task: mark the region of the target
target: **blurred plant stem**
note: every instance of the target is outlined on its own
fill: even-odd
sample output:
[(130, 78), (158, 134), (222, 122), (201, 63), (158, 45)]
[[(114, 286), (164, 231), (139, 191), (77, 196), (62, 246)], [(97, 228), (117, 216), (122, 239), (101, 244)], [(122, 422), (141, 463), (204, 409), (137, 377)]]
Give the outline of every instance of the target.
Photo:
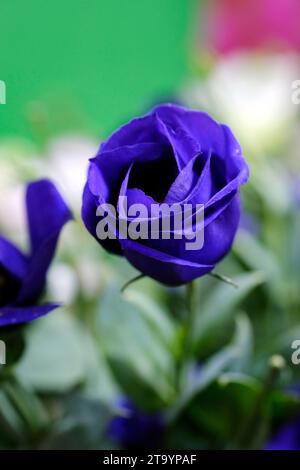
[(260, 449), (264, 443), (265, 429), (263, 425), (267, 422), (263, 415), (266, 408), (266, 402), (276, 383), (282, 370), (285, 366), (285, 361), (283, 357), (279, 355), (273, 355), (269, 361), (269, 368), (264, 381), (260, 392), (255, 402), (253, 407), (248, 416), (236, 440), (234, 448), (241, 449), (250, 449), (248, 450)]
[(27, 389), (17, 378), (12, 368), (9, 368), (6, 374), (2, 374), (0, 392), (0, 422), (6, 431), (8, 439), (15, 443), (21, 441), (26, 448), (36, 447), (41, 437), (50, 425), (49, 418), (45, 408), (40, 400), (32, 391)]
[(188, 321), (191, 315), (193, 317), (194, 314), (195, 304), (196, 288), (195, 281), (194, 281), (187, 284), (186, 289), (186, 306), (188, 314), (187, 319)]
[(193, 330), (195, 312), (196, 308), (196, 286), (194, 281), (187, 284), (185, 294), (185, 316), (183, 320), (182, 329), (181, 344), (178, 363), (177, 374), (177, 382), (179, 390), (181, 389), (182, 383), (186, 376), (188, 366), (192, 358), (191, 338)]

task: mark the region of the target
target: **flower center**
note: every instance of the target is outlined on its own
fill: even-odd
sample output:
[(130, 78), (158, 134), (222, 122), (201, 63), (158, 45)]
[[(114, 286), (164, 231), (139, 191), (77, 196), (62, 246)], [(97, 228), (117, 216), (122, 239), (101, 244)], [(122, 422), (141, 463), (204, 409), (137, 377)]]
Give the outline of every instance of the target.
[(0, 265), (0, 307), (2, 307), (10, 303), (15, 300), (16, 297), (20, 288), (20, 282), (10, 274), (2, 267)]
[(134, 164), (131, 173), (128, 187), (142, 190), (145, 194), (152, 197), (157, 202), (161, 203), (165, 198), (171, 186), (178, 174), (178, 169), (172, 149), (168, 149), (161, 157), (149, 162), (142, 162)]

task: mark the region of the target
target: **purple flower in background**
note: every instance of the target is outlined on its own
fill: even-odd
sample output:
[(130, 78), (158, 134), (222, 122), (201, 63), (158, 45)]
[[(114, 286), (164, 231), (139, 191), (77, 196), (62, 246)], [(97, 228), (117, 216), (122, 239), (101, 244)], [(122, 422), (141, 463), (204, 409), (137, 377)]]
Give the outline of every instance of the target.
[(279, 431), (267, 445), (265, 450), (300, 450), (300, 417), (299, 417), (289, 424), (285, 426), (281, 429)]
[(157, 413), (148, 413), (140, 411), (128, 400), (122, 399), (118, 404), (123, 415), (114, 417), (111, 421), (108, 427), (108, 434), (111, 438), (114, 441), (126, 449), (147, 449), (156, 448), (160, 446), (163, 437), (164, 423), (161, 414)]
[[(96, 157), (91, 160), (83, 198), (82, 217), (86, 227), (93, 236), (110, 252), (125, 256), (133, 266), (144, 274), (168, 285), (178, 285), (186, 283), (211, 271), (215, 266), (230, 250), (239, 224), (240, 210), (239, 187), (248, 180), (249, 171), (238, 143), (228, 127), (217, 123), (205, 113), (189, 110), (178, 105), (160, 105), (147, 115), (133, 120), (118, 130), (106, 141), (101, 145)], [(192, 217), (196, 216), (196, 205), (204, 204), (204, 246), (197, 250), (186, 250), (186, 240), (172, 237), (172, 230), (169, 231), (170, 237), (166, 239), (166, 233), (160, 229), (157, 237), (135, 240), (121, 237), (119, 232), (115, 232), (116, 239), (99, 240), (97, 236), (97, 225), (100, 219), (96, 215), (97, 207), (105, 203), (114, 207), (118, 213), (121, 198), (126, 197), (129, 206), (139, 204), (149, 208), (163, 203), (169, 207), (176, 204), (183, 208), (187, 204), (193, 208)]]
[(4, 237), (0, 235), (0, 327), (32, 321), (58, 307), (58, 304), (50, 304), (38, 305), (39, 300), (44, 291), (47, 271), (54, 256), (59, 235), (65, 223), (72, 218), (70, 211), (55, 187), (49, 180), (42, 180), (28, 184), (27, 188), (26, 201), (29, 234), (30, 238), (30, 255), (25, 255), (13, 244)]
[[(281, 428), (273, 437), (265, 447), (266, 450), (300, 450), (300, 412), (297, 417), (289, 423)], [(294, 386), (290, 391), (295, 397), (300, 398), (300, 386)]]

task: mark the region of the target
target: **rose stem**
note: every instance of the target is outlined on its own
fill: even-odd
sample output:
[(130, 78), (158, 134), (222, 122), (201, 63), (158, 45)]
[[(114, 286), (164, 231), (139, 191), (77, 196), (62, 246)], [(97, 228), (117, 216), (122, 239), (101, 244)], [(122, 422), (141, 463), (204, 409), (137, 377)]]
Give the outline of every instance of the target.
[(177, 374), (178, 386), (179, 390), (182, 385), (181, 381), (186, 371), (186, 367), (192, 355), (191, 338), (193, 330), (194, 322), (195, 308), (196, 304), (195, 299), (196, 290), (195, 282), (189, 282), (186, 287), (185, 297), (186, 315), (183, 321), (182, 330), (182, 337)]

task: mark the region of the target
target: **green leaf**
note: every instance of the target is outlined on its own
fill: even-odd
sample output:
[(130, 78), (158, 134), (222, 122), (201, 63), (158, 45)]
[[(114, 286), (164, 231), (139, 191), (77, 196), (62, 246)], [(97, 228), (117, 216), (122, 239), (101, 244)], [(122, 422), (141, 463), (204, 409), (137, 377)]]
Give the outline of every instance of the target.
[(136, 305), (139, 310), (144, 316), (145, 320), (149, 323), (155, 333), (159, 335), (164, 344), (168, 345), (171, 350), (173, 348), (176, 332), (175, 324), (169, 316), (168, 312), (164, 311), (159, 304), (143, 292), (134, 290), (125, 291), (124, 298), (133, 304)]
[(254, 237), (250, 233), (245, 230), (240, 229), (235, 240), (233, 248), (234, 253), (252, 270), (264, 272), (268, 280), (277, 282), (280, 278), (280, 267), (277, 259), (272, 252), (269, 251), (267, 247), (262, 244)]
[(116, 400), (120, 395), (120, 390), (113, 376), (110, 368), (100, 344), (97, 344), (94, 338), (90, 335), (88, 331), (85, 332), (82, 325), (82, 350), (85, 366), (85, 384), (84, 388), (85, 394), (89, 399), (101, 400), (103, 402), (110, 404)]
[(24, 387), (23, 384), (17, 382), (15, 378), (11, 375), (1, 382), (0, 401), (0, 441), (7, 441), (16, 444), (29, 445), (31, 441), (35, 441), (38, 436), (43, 432), (49, 424), (48, 415), (40, 400), (29, 390)]
[(175, 370), (174, 359), (170, 349), (169, 339), (159, 331), (159, 322), (153, 320), (149, 321), (149, 314), (145, 315), (140, 306), (127, 301), (116, 289), (109, 289), (100, 303), (96, 321), (96, 331), (99, 342), (108, 359), (117, 380), (125, 392), (133, 399), (146, 407), (158, 402), (167, 403), (174, 395)]
[(290, 328), (284, 329), (278, 333), (278, 331), (270, 337), (268, 337), (266, 342), (265, 342), (261, 351), (256, 351), (257, 355), (257, 359), (261, 364), (265, 364), (269, 357), (275, 354), (282, 354), (283, 356), (288, 358), (288, 362), (291, 362), (291, 356), (294, 351), (292, 348), (292, 343), (300, 338), (300, 324), (296, 323)]
[(46, 392), (56, 392), (61, 393), (70, 389), (84, 380), (85, 376), (85, 363), (82, 345), (82, 336), (76, 320), (64, 311), (61, 310), (33, 323), (27, 332), (27, 341), (28, 347), (22, 359), (16, 369), (16, 374), (23, 383), (40, 391)]
[(184, 389), (183, 389), (179, 398), (172, 408), (170, 414), (170, 419), (174, 420), (183, 409), (201, 392), (207, 388), (210, 384), (216, 380), (225, 369), (231, 365), (233, 361), (237, 358), (239, 351), (236, 346), (231, 345), (224, 348), (209, 359), (204, 365), (198, 366), (193, 365), (189, 372), (185, 381)]
[(280, 390), (274, 390), (270, 397), (269, 402), (270, 409), (269, 412), (273, 422), (277, 426), (286, 423), (295, 417), (299, 414), (299, 398), (294, 395), (286, 393)]
[(25, 429), (24, 422), (15, 408), (7, 395), (6, 391), (0, 389), (0, 439), (1, 443), (4, 442), (14, 443), (19, 441), (23, 438), (25, 433)]
[(233, 342), (236, 346), (240, 352), (238, 358), (233, 365), (231, 369), (237, 372), (245, 372), (249, 369), (253, 352), (253, 333), (251, 324), (246, 314), (240, 313), (236, 320), (236, 330)]
[(12, 378), (12, 379), (4, 383), (3, 388), (14, 407), (18, 412), (24, 421), (29, 432), (30, 433), (35, 434), (43, 429), (47, 424), (47, 420), (48, 416), (42, 404), (38, 398), (29, 390)]
[(110, 411), (97, 400), (91, 400), (82, 395), (75, 395), (67, 398), (64, 402), (64, 415), (54, 422), (51, 432), (42, 443), (40, 447), (43, 449), (72, 450), (98, 450), (106, 448), (106, 431), (108, 423), (112, 416)]
[(193, 343), (197, 346), (201, 345), (201, 342), (209, 335), (213, 336), (215, 331), (222, 329), (226, 323), (234, 317), (237, 308), (250, 292), (265, 281), (265, 275), (261, 272), (253, 272), (249, 273), (244, 273), (233, 277), (233, 281), (240, 287), (236, 290), (231, 286), (220, 282), (212, 291), (209, 296), (199, 307), (199, 311), (195, 318), (195, 324), (193, 330)]
[(220, 387), (227, 387), (231, 385), (238, 385), (246, 387), (253, 390), (254, 393), (258, 393), (260, 391), (261, 385), (259, 381), (255, 378), (251, 376), (247, 375), (243, 373), (237, 372), (230, 370), (230, 371), (223, 373), (219, 378), (218, 382)]
[[(283, 178), (282, 169), (273, 161), (271, 166), (268, 161), (264, 161), (261, 159), (255, 163), (257, 164), (252, 166), (251, 179), (251, 183), (261, 198), (269, 213), (273, 213), (280, 216), (284, 216), (289, 211), (290, 205), (290, 199), (289, 182), (288, 178)], [(265, 184), (267, 180), (269, 184)]]
[(193, 419), (193, 423), (203, 430), (204, 429), (209, 437), (209, 441), (214, 442), (217, 438), (218, 448), (225, 448), (235, 441), (236, 437), (239, 433), (241, 428), (254, 406), (261, 389), (261, 385), (257, 380), (243, 374), (233, 373), (229, 371), (224, 373), (208, 387), (194, 400), (187, 411), (189, 416)]

